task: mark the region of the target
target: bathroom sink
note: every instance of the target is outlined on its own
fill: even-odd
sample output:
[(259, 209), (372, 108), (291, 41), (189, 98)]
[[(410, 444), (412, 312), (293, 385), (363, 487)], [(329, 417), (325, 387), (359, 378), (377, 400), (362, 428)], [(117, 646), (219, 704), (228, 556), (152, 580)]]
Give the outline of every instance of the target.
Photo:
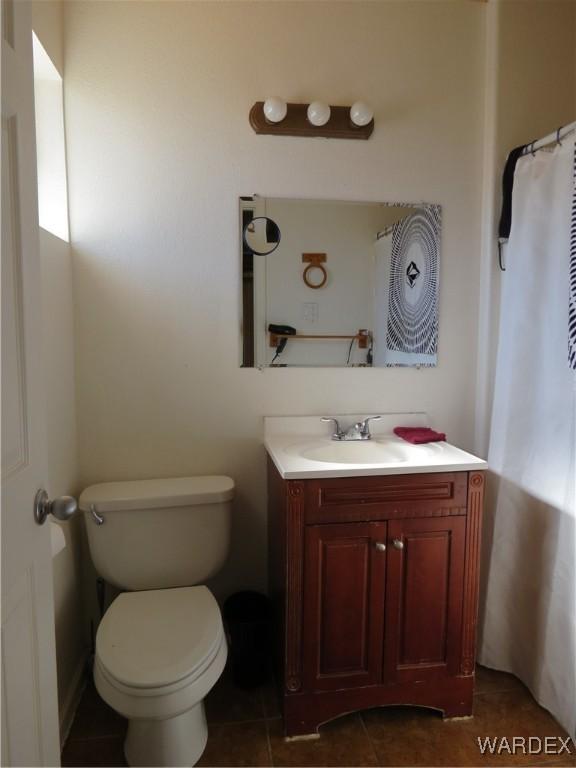
[[(486, 468), (486, 462), (444, 441), (426, 444), (412, 445), (392, 433), (395, 425), (418, 426), (426, 425), (425, 417), (417, 414), (387, 414), (371, 424), (372, 436), (371, 440), (343, 441), (332, 440), (330, 436), (332, 425), (328, 425), (317, 416), (281, 417), (265, 417), (265, 443), (269, 456), (283, 479), (331, 478), (344, 477), (478, 470)], [(344, 428), (364, 419), (371, 414), (349, 414), (339, 417)]]
[(324, 439), (287, 447), (287, 451), (294, 455), (313, 461), (334, 464), (350, 464), (369, 465), (394, 464), (409, 461), (409, 451), (401, 445), (396, 444), (389, 440), (349, 441), (332, 441)]

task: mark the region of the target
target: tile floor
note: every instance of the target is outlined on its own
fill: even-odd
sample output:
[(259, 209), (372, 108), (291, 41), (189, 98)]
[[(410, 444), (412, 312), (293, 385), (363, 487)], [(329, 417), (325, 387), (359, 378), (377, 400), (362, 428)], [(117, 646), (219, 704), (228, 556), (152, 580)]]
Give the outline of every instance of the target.
[[(438, 713), (428, 710), (404, 707), (374, 709), (340, 718), (322, 727), (319, 740), (287, 742), (283, 739), (280, 711), (272, 684), (250, 691), (236, 689), (226, 672), (207, 698), (206, 707), (209, 724), (209, 742), (199, 764), (203, 766), (566, 766), (576, 766), (576, 747), (570, 743), (572, 755), (517, 755), (483, 756), (478, 749), (477, 737), (514, 736), (567, 736), (554, 719), (534, 701), (527, 689), (513, 676), (478, 667), (474, 718), (444, 722)], [(93, 686), (89, 686), (84, 694), (62, 756), (62, 766), (125, 766), (122, 748), (126, 722), (100, 699)]]

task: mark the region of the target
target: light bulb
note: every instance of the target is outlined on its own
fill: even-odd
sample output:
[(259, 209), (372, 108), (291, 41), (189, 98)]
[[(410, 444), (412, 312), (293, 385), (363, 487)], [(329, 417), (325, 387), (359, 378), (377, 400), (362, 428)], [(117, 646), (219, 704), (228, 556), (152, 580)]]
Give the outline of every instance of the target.
[(361, 101), (357, 101), (352, 106), (350, 110), (350, 118), (354, 125), (361, 127), (368, 125), (372, 121), (374, 113), (372, 108), (366, 103)]
[(330, 107), (324, 103), (319, 101), (315, 101), (310, 103), (307, 110), (307, 117), (309, 122), (316, 127), (320, 127), (325, 125), (329, 121), (331, 113)]
[(287, 106), (286, 102), (279, 98), (271, 97), (264, 102), (263, 110), (266, 118), (269, 122), (275, 123), (279, 123), (286, 117), (287, 111)]

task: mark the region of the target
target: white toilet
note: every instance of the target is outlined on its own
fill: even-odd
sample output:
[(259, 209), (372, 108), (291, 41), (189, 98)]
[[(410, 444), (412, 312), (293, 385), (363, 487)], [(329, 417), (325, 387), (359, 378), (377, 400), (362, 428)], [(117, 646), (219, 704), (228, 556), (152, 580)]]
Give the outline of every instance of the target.
[(219, 570), (228, 555), (234, 481), (224, 475), (182, 478), (108, 483), (90, 486), (80, 496), (80, 507), (84, 513), (90, 551), (97, 572), (108, 582), (124, 590), (108, 608), (97, 631), (94, 677), (98, 692), (111, 707), (130, 720), (124, 750), (130, 766), (194, 766), (206, 746), (207, 732), (203, 699), (221, 675), (227, 658), (227, 648), (219, 606), (206, 586), (192, 586), (208, 579)]

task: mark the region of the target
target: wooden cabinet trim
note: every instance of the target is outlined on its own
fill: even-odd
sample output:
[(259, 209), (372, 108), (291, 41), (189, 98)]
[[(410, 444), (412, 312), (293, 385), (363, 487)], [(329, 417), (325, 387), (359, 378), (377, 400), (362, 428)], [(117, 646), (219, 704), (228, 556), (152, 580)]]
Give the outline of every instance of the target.
[(387, 502), (433, 500), (445, 500), (454, 498), (454, 483), (450, 480), (433, 482), (429, 481), (420, 485), (406, 485), (392, 484), (383, 486), (365, 487), (361, 489), (335, 486), (321, 486), (319, 490), (320, 494), (319, 505), (324, 506), (338, 504)]
[(467, 512), (466, 507), (439, 507), (426, 509), (422, 507), (397, 504), (399, 505), (364, 505), (360, 508), (356, 507), (349, 507), (336, 509), (306, 509), (305, 525), (330, 524), (377, 521), (386, 520), (420, 518), (432, 518), (458, 516), (465, 516)]
[(464, 588), (462, 622), (462, 651), (460, 671), (462, 675), (472, 674), (474, 670), (475, 660), (479, 587), (480, 551), (481, 521), (483, 506), (485, 482), (485, 472), (470, 472), (468, 479), (469, 488), (468, 497), (468, 512), (466, 520), (466, 542), (465, 546), (466, 558), (464, 573)]
[(470, 715), (472, 711), (474, 677), (453, 677), (449, 686), (441, 685), (434, 679), (395, 686), (371, 686), (343, 690), (308, 693), (303, 692), (293, 695), (286, 696), (284, 710), (284, 732), (290, 736), (309, 734), (317, 732), (318, 726), (339, 716), (362, 709), (390, 705), (411, 705), (427, 707), (442, 711), (444, 717), (458, 717)]
[(379, 476), (308, 480), (305, 487), (306, 503), (306, 524), (364, 521), (414, 517), (435, 517), (466, 514), (467, 494), (467, 482), (466, 473), (433, 473), (429, 474), (397, 476)]
[(285, 686), (289, 691), (294, 692), (300, 690), (302, 683), (302, 622), (303, 600), (303, 574), (304, 552), (303, 530), (304, 526), (304, 481), (288, 481), (287, 486), (287, 515), (286, 554), (286, 647), (285, 651), (286, 661)]

